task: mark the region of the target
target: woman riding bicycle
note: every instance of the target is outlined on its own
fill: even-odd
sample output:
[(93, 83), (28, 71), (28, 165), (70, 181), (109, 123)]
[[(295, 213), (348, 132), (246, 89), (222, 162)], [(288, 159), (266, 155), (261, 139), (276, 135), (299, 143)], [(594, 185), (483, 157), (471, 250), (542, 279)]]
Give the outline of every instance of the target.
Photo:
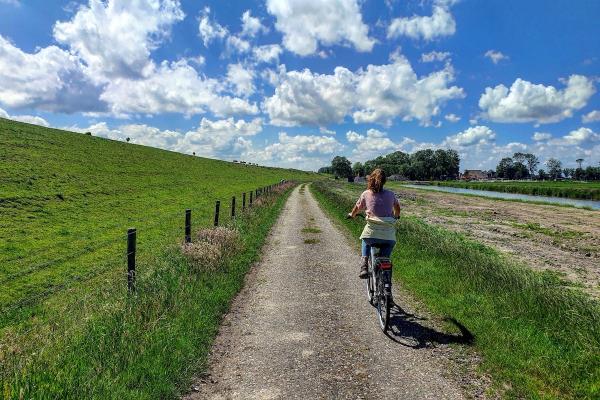
[(380, 256), (389, 257), (396, 242), (395, 229), (395, 223), (400, 214), (400, 205), (394, 193), (383, 188), (386, 182), (386, 176), (382, 169), (375, 169), (367, 178), (368, 184), (367, 189), (361, 195), (352, 210), (347, 217), (354, 218), (361, 210), (366, 210), (366, 224), (360, 237), (362, 241), (362, 258), (359, 277), (364, 279), (368, 277), (368, 259), (372, 245), (377, 245), (380, 249)]

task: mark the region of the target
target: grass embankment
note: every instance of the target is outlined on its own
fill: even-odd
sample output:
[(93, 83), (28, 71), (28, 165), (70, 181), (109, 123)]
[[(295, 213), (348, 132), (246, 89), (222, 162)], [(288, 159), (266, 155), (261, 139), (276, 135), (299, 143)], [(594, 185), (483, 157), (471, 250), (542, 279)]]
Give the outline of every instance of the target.
[[(475, 337), (475, 344), (483, 356), (483, 368), (494, 377), (495, 387), (509, 398), (558, 399), (591, 399), (600, 397), (600, 306), (579, 292), (566, 289), (552, 275), (535, 272), (515, 264), (492, 249), (451, 232), (428, 225), (418, 218), (403, 216), (399, 224), (396, 247), (393, 255), (395, 279), (427, 305), (434, 312), (452, 317), (468, 328)], [(348, 185), (327, 182), (313, 184), (315, 195), (326, 210), (358, 237), (362, 227), (362, 221), (350, 221), (343, 219), (355, 200), (349, 193)]]
[(600, 200), (600, 182), (561, 182), (539, 181), (479, 182), (474, 181), (470, 182), (456, 181), (433, 181), (432, 185), (482, 190), (545, 196), (551, 196), (577, 199)]
[(48, 324), (30, 323), (37, 331), (30, 334), (23, 328), (12, 331), (13, 340), (8, 340), (0, 353), (4, 366), (0, 370), (5, 398), (118, 399), (141, 399), (176, 398), (189, 382), (192, 374), (202, 370), (213, 339), (217, 332), (221, 316), (234, 296), (241, 288), (245, 274), (259, 255), (260, 249), (287, 196), (288, 190), (283, 196), (267, 195), (259, 198), (260, 205), (245, 213), (225, 228), (205, 229), (193, 236), (200, 243), (185, 246), (183, 252), (175, 242), (159, 253), (147, 264), (148, 272), (138, 276), (136, 294), (127, 296), (122, 280), (108, 277), (96, 282), (91, 295), (84, 290), (63, 295), (61, 301), (65, 303), (61, 311), (71, 313), (69, 317), (53, 314), (59, 318)]
[[(159, 242), (181, 236), (185, 208), (192, 208), (194, 226), (211, 223), (215, 200), (221, 200), (221, 217), (228, 218), (232, 195), (236, 196), (239, 209), (242, 193), (282, 180), (307, 180), (315, 175), (299, 171), (242, 165), (190, 156), (162, 150), (0, 119), (0, 212), (2, 219), (0, 232), (0, 309), (37, 296), (45, 298), (47, 294), (87, 274), (92, 274), (103, 268), (109, 269), (117, 262), (122, 268), (126, 228), (138, 228), (138, 253), (141, 258), (153, 252)], [(0, 328), (15, 321), (16, 315), (1, 313)]]
[[(0, 387), (5, 398), (160, 398), (171, 397), (193, 368), (191, 361), (202, 355), (216, 328), (218, 318), (241, 283), (245, 269), (256, 256), (261, 243), (281, 204), (254, 212), (238, 223), (244, 251), (229, 261), (224, 269), (211, 273), (191, 274), (186, 259), (171, 247), (183, 239), (184, 209), (192, 208), (192, 224), (195, 229), (212, 224), (215, 200), (221, 199), (221, 222), (229, 221), (231, 197), (236, 195), (238, 214), (241, 206), (241, 194), (285, 179), (302, 181), (316, 176), (299, 171), (238, 165), (0, 119), (0, 215), (0, 286)], [(131, 299), (126, 290), (126, 230), (129, 226), (138, 228), (137, 264), (138, 296)]]

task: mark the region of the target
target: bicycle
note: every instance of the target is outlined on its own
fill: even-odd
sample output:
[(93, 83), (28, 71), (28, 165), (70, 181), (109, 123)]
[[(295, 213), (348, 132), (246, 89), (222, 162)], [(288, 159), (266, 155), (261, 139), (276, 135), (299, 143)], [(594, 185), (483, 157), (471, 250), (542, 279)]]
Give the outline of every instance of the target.
[(390, 310), (393, 305), (392, 284), (392, 272), (393, 266), (389, 257), (379, 257), (380, 248), (376, 243), (371, 246), (371, 253), (368, 260), (368, 277), (365, 281), (365, 286), (369, 303), (376, 307), (380, 327), (385, 334), (389, 326), (390, 316)]
[[(377, 243), (370, 246), (370, 254), (368, 260), (368, 276), (365, 280), (365, 286), (369, 303), (376, 308), (381, 330), (385, 333), (389, 327), (390, 317), (390, 311), (393, 305), (392, 284), (392, 275), (393, 265), (389, 257), (383, 257), (379, 256), (380, 247)], [(362, 215), (358, 214), (359, 217), (366, 218)]]

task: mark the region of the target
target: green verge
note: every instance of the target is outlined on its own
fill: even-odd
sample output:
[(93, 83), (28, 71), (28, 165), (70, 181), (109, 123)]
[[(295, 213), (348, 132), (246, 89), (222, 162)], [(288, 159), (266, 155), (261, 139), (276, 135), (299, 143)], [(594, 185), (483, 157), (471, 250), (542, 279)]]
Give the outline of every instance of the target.
[(534, 195), (593, 200), (600, 200), (600, 183), (596, 182), (540, 182), (536, 181), (520, 182), (472, 182), (450, 181), (434, 181), (432, 185), (494, 191)]
[[(426, 305), (432, 312), (454, 318), (469, 329), (475, 337), (475, 344), (483, 357), (482, 368), (493, 377), (493, 388), (507, 398), (554, 399), (596, 399), (600, 397), (600, 305), (574, 289), (566, 289), (553, 274), (539, 273), (518, 265), (492, 249), (455, 233), (429, 225), (417, 218), (403, 216), (399, 223), (396, 247), (393, 256), (395, 279)], [(344, 218), (354, 202), (348, 185), (317, 181), (310, 186), (324, 209), (357, 237), (362, 229), (361, 221), (349, 221)]]
[(91, 297), (91, 306), (85, 307), (90, 311), (80, 323), (80, 327), (67, 334), (64, 326), (59, 326), (55, 337), (44, 343), (42, 338), (28, 347), (18, 342), (9, 349), (0, 347), (0, 358), (3, 362), (0, 371), (0, 387), (5, 399), (33, 398), (38, 399), (156, 399), (177, 398), (189, 384), (192, 376), (204, 370), (208, 353), (223, 314), (228, 308), (233, 297), (242, 287), (244, 278), (252, 263), (258, 260), (262, 246), (270, 229), (276, 220), (290, 191), (288, 190), (281, 195), (263, 195), (260, 199), (261, 206), (253, 208), (231, 223), (238, 229), (244, 249), (227, 260), (216, 270), (199, 270), (182, 255), (179, 245), (172, 243), (144, 266), (149, 272), (138, 276), (136, 296), (119, 296), (120, 291), (108, 288), (105, 281), (95, 282), (110, 294), (108, 300), (97, 294)]

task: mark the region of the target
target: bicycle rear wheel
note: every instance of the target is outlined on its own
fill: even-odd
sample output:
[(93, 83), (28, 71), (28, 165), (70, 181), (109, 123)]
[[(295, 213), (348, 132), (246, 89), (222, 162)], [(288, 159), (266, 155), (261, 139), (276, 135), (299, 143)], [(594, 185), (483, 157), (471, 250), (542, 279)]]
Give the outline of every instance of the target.
[(374, 280), (373, 267), (371, 262), (371, 258), (369, 258), (368, 263), (368, 276), (366, 280), (365, 278), (365, 287), (367, 295), (368, 300), (371, 305), (375, 305), (374, 302)]
[(385, 273), (381, 273), (378, 280), (377, 301), (377, 305), (378, 317), (381, 329), (385, 333), (389, 327), (390, 315), (390, 310), (392, 301), (392, 297), (389, 289), (385, 287), (386, 281), (389, 282), (388, 278)]

